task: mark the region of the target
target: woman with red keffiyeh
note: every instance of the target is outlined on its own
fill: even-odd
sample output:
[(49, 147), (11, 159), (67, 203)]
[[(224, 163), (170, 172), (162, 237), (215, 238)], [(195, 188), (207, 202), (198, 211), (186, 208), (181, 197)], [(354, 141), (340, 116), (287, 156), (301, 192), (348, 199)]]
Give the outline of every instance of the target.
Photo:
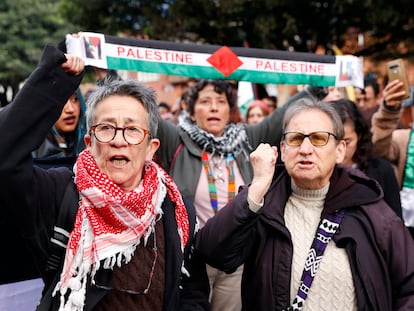
[(31, 152), (39, 146), (58, 117), (64, 104), (81, 82), (84, 65), (80, 58), (66, 54), (48, 45), (41, 61), (13, 102), (0, 112), (0, 132), (5, 133), (0, 154), (0, 184), (0, 206), (5, 207), (11, 212), (23, 235), (28, 241), (36, 256), (37, 264), (46, 286), (37, 310), (209, 310), (209, 286), (204, 264), (193, 251), (192, 242), (198, 227), (194, 207), (183, 199), (174, 182), (165, 171), (151, 159), (161, 143), (156, 137), (159, 116), (154, 92), (136, 81), (109, 81), (95, 91), (88, 100), (87, 119), (86, 149), (80, 154), (72, 172), (65, 168), (45, 170), (32, 165)]

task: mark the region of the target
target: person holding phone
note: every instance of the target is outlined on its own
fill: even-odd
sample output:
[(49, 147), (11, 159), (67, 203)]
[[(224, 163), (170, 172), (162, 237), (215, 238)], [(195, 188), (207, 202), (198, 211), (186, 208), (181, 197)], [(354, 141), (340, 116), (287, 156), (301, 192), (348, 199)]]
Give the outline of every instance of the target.
[[(414, 168), (414, 129), (398, 129), (399, 122), (401, 117), (401, 108), (403, 100), (407, 95), (404, 89), (404, 83), (399, 80), (395, 80), (388, 83), (383, 92), (384, 96), (384, 100), (378, 111), (373, 115), (371, 130), (373, 134), (372, 139), (376, 155), (383, 157), (390, 161), (396, 168), (397, 179), (400, 187), (400, 192), (402, 208), (402, 215), (405, 223), (414, 237), (414, 177), (412, 173)], [(414, 109), (411, 105), (412, 110)]]

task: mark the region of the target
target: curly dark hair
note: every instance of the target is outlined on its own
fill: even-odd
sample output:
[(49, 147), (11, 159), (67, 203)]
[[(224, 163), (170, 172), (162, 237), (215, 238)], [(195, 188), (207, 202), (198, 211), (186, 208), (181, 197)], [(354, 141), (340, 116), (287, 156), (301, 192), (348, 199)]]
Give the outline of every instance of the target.
[(233, 111), (235, 108), (235, 102), (236, 102), (233, 90), (234, 90), (234, 86), (226, 80), (211, 80), (203, 79), (198, 81), (194, 86), (188, 89), (188, 93), (186, 95), (185, 100), (187, 108), (187, 112), (192, 116), (194, 113), (194, 107), (196, 102), (198, 98), (199, 92), (207, 86), (212, 85), (214, 89), (219, 95), (224, 93), (230, 106), (230, 110)]
[(364, 117), (362, 113), (356, 104), (352, 101), (348, 99), (341, 99), (330, 102), (334, 107), (337, 111), (343, 123), (348, 122), (352, 122), (354, 126), (356, 133), (358, 137), (357, 147), (352, 159), (356, 163), (358, 167), (361, 171), (366, 172), (368, 165), (369, 160), (372, 159), (373, 155), (372, 134), (370, 130), (370, 126), (368, 122)]

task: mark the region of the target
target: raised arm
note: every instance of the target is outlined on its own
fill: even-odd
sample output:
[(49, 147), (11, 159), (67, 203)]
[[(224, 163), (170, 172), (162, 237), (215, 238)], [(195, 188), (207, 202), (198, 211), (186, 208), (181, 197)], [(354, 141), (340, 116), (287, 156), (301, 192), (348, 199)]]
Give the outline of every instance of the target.
[(83, 61), (79, 58), (72, 56), (65, 57), (63, 53), (57, 49), (51, 46), (46, 46), (41, 60), (38, 66), (28, 78), (12, 103), (5, 107), (0, 113), (0, 131), (2, 134), (2, 148), (0, 148), (0, 175), (3, 176), (13, 175), (22, 169), (22, 165), (28, 163), (31, 158), (31, 151), (36, 149), (41, 143), (54, 123), (58, 118), (65, 103), (79, 85), (82, 78), (80, 73), (83, 69)]
[(246, 259), (255, 245), (257, 229), (256, 225), (260, 217), (260, 209), (263, 204), (263, 199), (268, 190), (273, 178), (278, 153), (276, 147), (272, 147), (268, 144), (260, 144), (258, 148), (250, 155), (254, 173), (254, 177), (250, 186), (245, 185), (232, 202), (228, 203), (217, 215), (207, 221), (206, 225), (201, 229), (196, 238), (196, 247), (207, 263), (228, 273), (235, 271)]
[[(61, 51), (51, 46), (46, 46), (39, 64), (26, 81), (14, 100), (0, 112), (0, 131), (2, 139), (2, 144), (0, 150), (0, 206), (2, 210), (6, 209), (19, 218), (19, 228), (27, 231), (32, 230), (41, 231), (34, 225), (34, 221), (44, 221), (44, 216), (53, 217), (51, 206), (56, 203), (54, 199), (54, 192), (57, 185), (56, 176), (33, 167), (31, 153), (42, 143), (48, 132), (59, 116), (63, 107), (80, 83), (82, 77), (80, 73), (83, 69), (83, 60), (70, 56), (66, 57)], [(59, 180), (59, 184), (65, 181)]]
[(405, 92), (401, 90), (403, 83), (398, 80), (395, 80), (386, 85), (383, 91), (384, 100), (379, 109), (372, 117), (372, 126), (371, 130), (373, 135), (372, 139), (374, 146), (375, 153), (379, 156), (390, 158), (390, 155), (394, 153), (392, 150), (392, 133), (398, 126), (400, 118), (400, 112), (401, 104), (405, 96)]

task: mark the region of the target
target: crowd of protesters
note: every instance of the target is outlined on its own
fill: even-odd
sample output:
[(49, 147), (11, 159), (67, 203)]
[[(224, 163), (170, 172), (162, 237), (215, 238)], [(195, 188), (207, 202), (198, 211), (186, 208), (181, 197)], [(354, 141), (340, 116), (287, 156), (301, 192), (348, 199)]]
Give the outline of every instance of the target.
[[(335, 308), (339, 302), (349, 310), (400, 310), (414, 308), (414, 266), (409, 260), (414, 254), (414, 135), (411, 129), (414, 113), (414, 99), (402, 91), (402, 82), (394, 81), (381, 87), (373, 74), (365, 76), (365, 89), (354, 88), (354, 99), (337, 87), (326, 88), (307, 86), (291, 95), (285, 102), (279, 102), (276, 93), (251, 100), (243, 116), (237, 101), (237, 85), (234, 81), (202, 79), (191, 84), (176, 102), (177, 107), (156, 100), (156, 94), (142, 83), (103, 73), (92, 90), (82, 92), (83, 63), (81, 59), (49, 46), (39, 64), (15, 99), (0, 112), (0, 130), (7, 134), (0, 157), (2, 224), (4, 245), (18, 244), (19, 250), (1, 262), (0, 283), (7, 284), (41, 277), (44, 287), (38, 310), (104, 310), (117, 305), (129, 310), (140, 307), (146, 310), (292, 310), (305, 304), (307, 310), (319, 310), (322, 304)], [(326, 221), (340, 227), (327, 242), (326, 251), (312, 287), (304, 297), (301, 289), (303, 267), (313, 249), (319, 250), (312, 238)], [(66, 235), (67, 251), (54, 252), (56, 234)], [(408, 122), (402, 118), (407, 108), (410, 112)], [(63, 217), (60, 210), (65, 208), (69, 209)], [(70, 187), (70, 199), (65, 195)]]

